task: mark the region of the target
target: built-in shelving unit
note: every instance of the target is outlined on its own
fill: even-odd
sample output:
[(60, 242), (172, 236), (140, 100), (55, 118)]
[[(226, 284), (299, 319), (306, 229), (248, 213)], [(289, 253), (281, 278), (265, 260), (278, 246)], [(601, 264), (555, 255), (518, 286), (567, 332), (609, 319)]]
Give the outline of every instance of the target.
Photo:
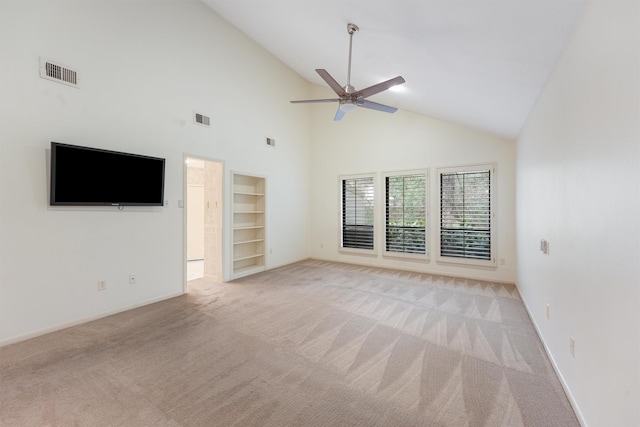
[(232, 172), (232, 228), (233, 232), (232, 251), (232, 279), (238, 278), (264, 270), (266, 265), (265, 260), (265, 178), (261, 177)]

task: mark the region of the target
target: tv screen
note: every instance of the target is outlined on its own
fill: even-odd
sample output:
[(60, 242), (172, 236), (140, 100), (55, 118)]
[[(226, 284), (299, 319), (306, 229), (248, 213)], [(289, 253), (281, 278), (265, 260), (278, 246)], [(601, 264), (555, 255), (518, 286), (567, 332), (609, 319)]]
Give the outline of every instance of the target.
[(50, 205), (77, 205), (162, 206), (164, 201), (164, 171), (165, 159), (93, 148), (51, 142), (51, 178)]

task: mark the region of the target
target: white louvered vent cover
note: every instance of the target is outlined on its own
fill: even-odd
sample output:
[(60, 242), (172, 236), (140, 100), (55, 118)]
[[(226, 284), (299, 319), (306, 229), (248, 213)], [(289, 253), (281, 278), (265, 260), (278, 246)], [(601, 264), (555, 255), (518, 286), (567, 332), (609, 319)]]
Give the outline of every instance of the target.
[(210, 118), (207, 116), (198, 113), (194, 113), (194, 123), (209, 127), (210, 127)]
[(40, 58), (40, 76), (43, 78), (74, 87), (79, 88), (78, 72), (63, 65), (55, 63), (44, 58)]

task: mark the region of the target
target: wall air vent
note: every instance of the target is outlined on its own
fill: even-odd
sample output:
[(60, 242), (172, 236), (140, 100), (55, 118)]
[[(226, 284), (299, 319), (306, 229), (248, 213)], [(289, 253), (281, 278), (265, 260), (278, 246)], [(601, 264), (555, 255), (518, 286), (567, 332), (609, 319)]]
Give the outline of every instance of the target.
[(40, 58), (40, 76), (43, 78), (74, 87), (79, 88), (78, 72), (63, 65), (55, 63), (44, 58)]
[(194, 113), (194, 123), (199, 124), (203, 126), (210, 127), (210, 118), (207, 116), (198, 113)]

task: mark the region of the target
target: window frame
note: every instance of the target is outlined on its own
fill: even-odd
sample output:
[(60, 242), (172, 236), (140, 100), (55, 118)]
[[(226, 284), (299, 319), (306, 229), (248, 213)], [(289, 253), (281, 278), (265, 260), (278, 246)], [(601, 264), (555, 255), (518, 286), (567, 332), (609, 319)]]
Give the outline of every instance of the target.
[[(377, 256), (379, 247), (378, 242), (377, 229), (378, 221), (376, 204), (378, 203), (377, 177), (377, 173), (367, 173), (365, 174), (361, 174), (339, 175), (338, 180), (339, 210), (338, 245), (339, 252), (345, 253)], [(372, 238), (373, 248), (371, 249), (344, 247), (344, 238), (343, 234), (344, 226), (344, 206), (343, 183), (345, 180), (360, 179), (365, 179), (363, 178), (371, 179), (373, 188), (373, 205), (372, 212), (373, 216), (372, 227)]]
[[(420, 169), (400, 171), (386, 172), (382, 174), (382, 213), (382, 221), (383, 229), (382, 236), (383, 244), (382, 246), (383, 250), (382, 254), (384, 257), (397, 258), (401, 258), (411, 260), (430, 261), (430, 243), (431, 238), (430, 215), (430, 172), (427, 167), (426, 169)], [(387, 235), (388, 231), (387, 216), (387, 208), (388, 198), (386, 180), (390, 177), (403, 177), (413, 175), (424, 175), (425, 179), (425, 201), (424, 208), (425, 216), (424, 221), (425, 243), (425, 254), (416, 253), (389, 251), (387, 247)]]
[[(496, 193), (495, 189), (496, 175), (496, 163), (485, 163), (454, 167), (443, 167), (437, 169), (438, 203), (437, 230), (435, 253), (437, 262), (441, 263), (496, 268), (497, 239), (496, 232)], [(466, 172), (472, 172), (475, 171), (489, 171), (489, 189), (490, 193), (489, 198), (490, 209), (489, 213), (490, 223), (489, 229), (490, 241), (490, 258), (487, 260), (459, 257), (445, 256), (441, 255), (442, 224), (441, 220), (442, 216), (442, 188), (441, 183), (443, 174)]]

